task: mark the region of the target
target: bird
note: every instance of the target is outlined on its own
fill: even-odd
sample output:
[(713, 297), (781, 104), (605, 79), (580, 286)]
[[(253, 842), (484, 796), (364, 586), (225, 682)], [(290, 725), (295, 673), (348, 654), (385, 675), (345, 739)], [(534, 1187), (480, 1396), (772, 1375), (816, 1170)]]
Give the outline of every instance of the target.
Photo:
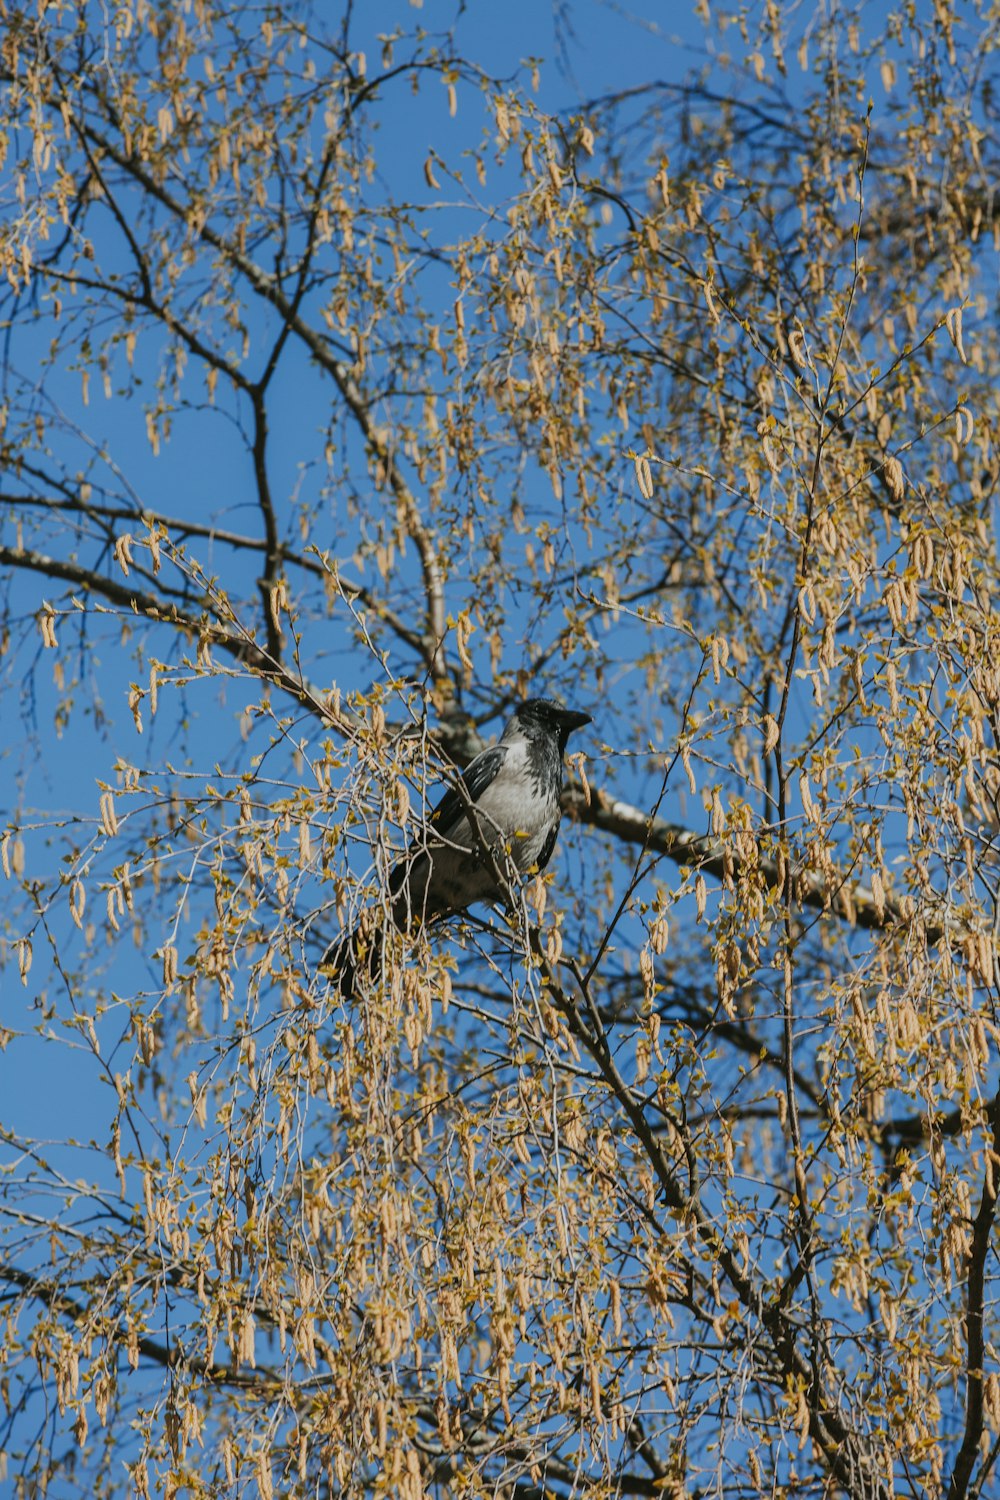
[[(551, 859), (560, 825), (563, 758), (570, 733), (592, 722), (591, 716), (540, 696), (522, 700), (504, 727), (498, 742), (476, 755), (435, 807), (420, 834), (390, 872), (388, 913), (393, 925), (403, 934), (461, 911), (476, 903), (508, 899), (518, 878), (533, 870), (543, 870)], [(355, 991), (359, 968), (375, 981), (382, 962), (377, 920), (365, 913), (358, 925), (329, 947), (319, 968), (334, 980), (346, 997)]]

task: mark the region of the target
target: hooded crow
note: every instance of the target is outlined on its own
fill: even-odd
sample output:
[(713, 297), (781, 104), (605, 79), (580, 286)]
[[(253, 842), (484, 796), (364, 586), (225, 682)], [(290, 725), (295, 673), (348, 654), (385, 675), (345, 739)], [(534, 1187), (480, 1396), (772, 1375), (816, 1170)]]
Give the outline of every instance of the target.
[[(433, 810), (425, 828), (389, 874), (390, 919), (402, 933), (465, 909), (477, 902), (508, 898), (511, 886), (522, 874), (546, 868), (553, 852), (560, 822), (563, 758), (570, 733), (592, 721), (589, 715), (564, 708), (546, 698), (532, 698), (521, 703), (505, 726), (498, 743), (475, 757)], [(380, 946), (376, 929), (363, 935), (360, 926), (337, 941), (327, 952), (321, 966), (348, 996), (354, 991), (358, 966), (363, 961), (372, 979), (379, 973)]]

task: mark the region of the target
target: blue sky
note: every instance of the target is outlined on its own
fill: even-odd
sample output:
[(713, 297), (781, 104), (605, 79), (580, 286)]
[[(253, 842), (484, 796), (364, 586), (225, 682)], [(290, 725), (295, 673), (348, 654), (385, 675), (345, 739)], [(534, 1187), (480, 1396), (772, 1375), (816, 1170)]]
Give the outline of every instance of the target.
[[(81, 839), (96, 827), (99, 781), (113, 782), (118, 758), (154, 767), (171, 765), (210, 777), (217, 762), (240, 770), (261, 747), (241, 740), (240, 716), (251, 695), (247, 684), (204, 681), (171, 698), (155, 719), (147, 711), (139, 738), (126, 700), (138, 667), (109, 631), (80, 655), (80, 708), (61, 737), (51, 727), (56, 697), (33, 617), (43, 597), (58, 592), (23, 574), (10, 584), (25, 622), (21, 645), (0, 665), (8, 706), (0, 726), (0, 826), (11, 820), (62, 825), (28, 836), (30, 869), (50, 877), (58, 868), (65, 834)], [(582, 100), (651, 79), (679, 84), (694, 70), (713, 70), (713, 52), (735, 38), (708, 37), (689, 4), (650, 7), (664, 19), (652, 25), (633, 18), (629, 6), (585, 0), (571, 6), (572, 35), (560, 21), (561, 7), (521, 0), (502, 5), (474, 0), (458, 16), (455, 47), (495, 75), (515, 74), (525, 58), (540, 58), (540, 99), (547, 108), (572, 112)], [(92, 1175), (113, 1191), (117, 1183), (105, 1143), (115, 1100), (114, 1011), (101, 1033), (107, 1070), (103, 1072), (80, 1037), (53, 1020), (57, 1044), (33, 1033), (48, 1006), (65, 1015), (64, 990), (39, 938), (28, 986), (20, 986), (13, 962), (0, 971), (1, 1017), (23, 1031), (0, 1057), (4, 1121), (45, 1142), (76, 1136), (83, 1150), (54, 1149), (51, 1164), (69, 1177)], [(96, 388), (83, 406), (78, 375), (59, 371), (49, 385), (67, 419), (111, 451), (122, 477), (96, 464), (107, 485), (172, 515), (250, 529), (258, 524), (247, 491), (249, 464), (240, 433), (198, 411), (176, 413), (172, 441), (151, 458), (140, 401), (106, 403)], [(393, 189), (427, 203), (433, 196), (423, 177), (429, 151), (450, 163), (489, 126), (481, 94), (469, 85), (459, 85), (457, 116), (450, 117), (446, 91), (435, 81), (414, 98), (404, 86), (378, 104), (380, 166)], [(286, 506), (317, 482), (302, 455), (314, 455), (329, 396), (311, 385), (307, 365), (291, 363), (273, 410), (273, 488)], [(367, 54), (369, 72), (378, 59), (380, 33), (420, 26), (443, 32), (457, 16), (455, 4), (372, 3), (357, 4), (351, 45)], [(597, 713), (595, 731), (572, 746), (587, 750), (593, 774), (627, 796), (637, 784), (628, 761), (604, 753), (603, 742), (614, 746), (618, 711), (614, 684), (598, 696), (584, 680), (580, 706)], [(306, 652), (318, 681), (336, 677), (344, 688), (368, 686), (372, 666), (355, 660), (313, 621)], [(120, 996), (157, 985), (156, 956), (132, 946), (126, 923), (110, 957), (106, 982)], [(704, 826), (704, 812), (680, 775), (662, 811)], [(892, 94), (877, 57), (864, 66), (879, 123)], [(563, 858), (571, 880), (587, 859), (586, 835), (567, 829)], [(25, 662), (38, 656), (37, 692), (12, 711)], [(628, 506), (635, 498), (633, 467), (623, 456), (619, 488), (605, 503)], [(190, 763), (173, 722), (182, 701), (189, 735)], [(95, 690), (103, 701), (105, 717), (99, 724), (84, 708)], [(48, 334), (42, 324), (21, 362), (44, 349)], [(786, 91), (793, 102), (801, 85), (792, 58)], [(193, 549), (210, 572), (215, 558), (207, 541)], [(100, 893), (91, 889), (92, 911), (101, 920)], [(865, 7), (872, 25), (888, 7)], [(305, 911), (313, 884), (302, 883)], [(320, 738), (314, 728), (303, 723), (303, 736)], [(333, 534), (334, 517), (323, 516), (322, 525)], [(151, 652), (164, 646), (151, 636)]]

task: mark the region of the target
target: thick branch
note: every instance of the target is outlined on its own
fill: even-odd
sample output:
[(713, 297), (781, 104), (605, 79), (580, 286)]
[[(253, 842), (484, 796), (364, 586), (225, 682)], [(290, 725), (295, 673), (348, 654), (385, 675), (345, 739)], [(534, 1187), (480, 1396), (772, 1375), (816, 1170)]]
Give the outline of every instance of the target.
[[(563, 808), (579, 822), (611, 834), (626, 844), (640, 845), (663, 855), (679, 866), (688, 866), (721, 878), (738, 874), (742, 860), (720, 840), (646, 813), (642, 809), (592, 787), (589, 800), (580, 789), (570, 788), (563, 795)], [(881, 930), (909, 922), (899, 902), (886, 898), (880, 911), (869, 888), (843, 874), (835, 877), (804, 871), (793, 873), (798, 901), (808, 908), (842, 917), (862, 929)], [(778, 889), (783, 879), (776, 860), (760, 859), (758, 868), (768, 884)], [(928, 928), (928, 942), (935, 942), (941, 931)], [(839, 911), (832, 904), (839, 897)]]
[(984, 1427), (985, 1296), (986, 1262), (990, 1250), (996, 1214), (997, 1198), (996, 1174), (1000, 1163), (1000, 1092), (993, 1100), (990, 1110), (991, 1137), (985, 1169), (981, 1201), (972, 1229), (972, 1245), (969, 1253), (966, 1327), (966, 1416), (962, 1442), (956, 1458), (948, 1489), (948, 1500), (963, 1500), (967, 1494)]
[[(251, 1374), (226, 1365), (207, 1362), (186, 1352), (177, 1345), (169, 1346), (140, 1334), (135, 1341), (139, 1352), (153, 1362), (167, 1368), (182, 1366), (185, 1371), (199, 1375), (208, 1380), (262, 1393), (280, 1388), (281, 1380), (272, 1372), (260, 1369)], [(60, 1289), (54, 1282), (7, 1263), (0, 1263), (0, 1282), (15, 1286), (32, 1298), (42, 1303), (50, 1312), (79, 1326), (86, 1325), (89, 1310), (84, 1304)]]
[(76, 564), (57, 559), (31, 549), (0, 545), (0, 563), (66, 582), (103, 598), (120, 608), (154, 621), (161, 621), (218, 647), (287, 693), (317, 716), (334, 723), (345, 734), (353, 734), (353, 726), (347, 713), (334, 714), (331, 706), (313, 686), (278, 663), (245, 632), (235, 628), (231, 629), (204, 615), (199, 617), (182, 610), (175, 604)]
[(280, 662), (283, 656), (284, 638), (280, 622), (279, 586), (281, 581), (281, 550), (276, 516), (271, 492), (267, 461), (268, 422), (266, 404), (262, 390), (258, 387), (251, 392), (253, 411), (253, 437), (252, 454), (257, 498), (265, 529), (266, 556), (263, 574), (258, 583), (264, 615), (268, 654), (274, 662)]

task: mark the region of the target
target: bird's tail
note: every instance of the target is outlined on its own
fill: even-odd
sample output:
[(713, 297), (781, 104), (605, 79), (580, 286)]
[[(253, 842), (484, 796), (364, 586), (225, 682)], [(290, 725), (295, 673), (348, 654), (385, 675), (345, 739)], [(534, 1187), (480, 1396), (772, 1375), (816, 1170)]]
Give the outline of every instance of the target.
[(319, 967), (321, 972), (332, 981), (345, 999), (354, 997), (357, 993), (359, 981), (366, 981), (370, 986), (378, 982), (382, 967), (382, 937), (380, 924), (371, 921), (365, 913), (357, 926), (339, 938), (327, 951)]

